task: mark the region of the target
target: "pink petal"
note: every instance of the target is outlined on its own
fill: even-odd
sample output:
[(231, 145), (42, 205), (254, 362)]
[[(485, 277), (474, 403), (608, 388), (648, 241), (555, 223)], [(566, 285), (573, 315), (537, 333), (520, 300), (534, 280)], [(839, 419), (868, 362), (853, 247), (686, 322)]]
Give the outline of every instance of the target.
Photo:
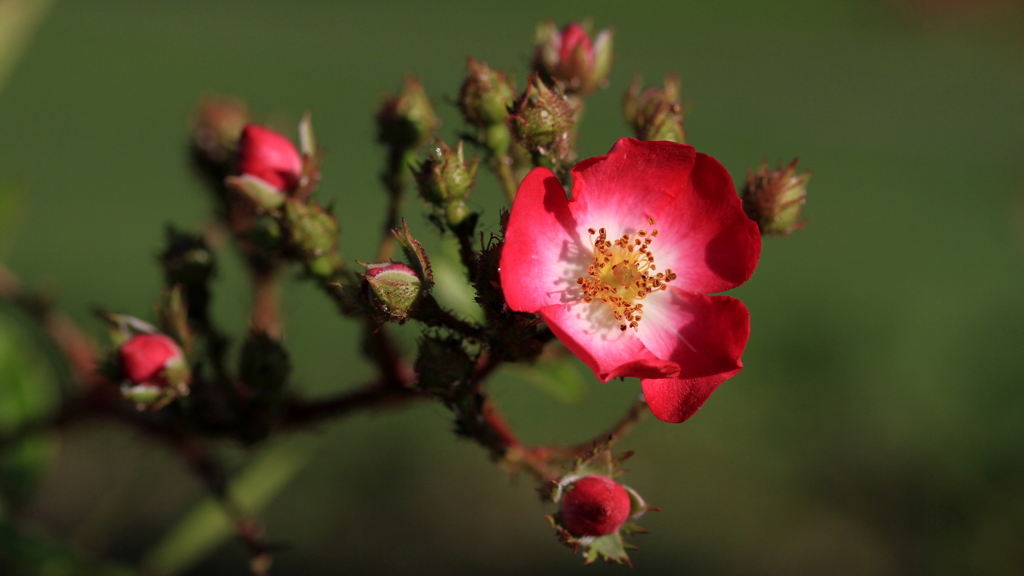
[(691, 417), (703, 404), (717, 387), (727, 379), (739, 372), (739, 368), (731, 372), (710, 377), (691, 379), (675, 378), (653, 379), (646, 379), (642, 380), (643, 393), (650, 409), (655, 416), (660, 420), (671, 423), (680, 423)]
[(749, 338), (749, 313), (741, 301), (725, 296), (711, 296), (690, 293), (670, 287), (667, 291), (653, 293), (644, 300), (643, 315), (637, 334), (645, 347), (657, 357), (673, 362), (679, 366), (678, 377), (691, 379), (715, 376), (738, 370), (742, 365), (740, 358)]
[(745, 215), (729, 174), (723, 166), (710, 156), (698, 152), (686, 189), (654, 216), (659, 234), (652, 247), (658, 269), (671, 269), (678, 277), (674, 285), (687, 291), (704, 293), (724, 291), (737, 286), (748, 280), (755, 268), (760, 254), (761, 238), (756, 224)]
[(576, 281), (582, 275), (586, 275), (586, 268), (593, 260), (593, 248), (581, 244), (576, 232), (577, 224), (570, 213), (564, 189), (552, 173), (543, 167), (530, 172), (521, 183), (512, 207), (499, 266), (501, 284), (508, 306), (515, 311), (536, 312), (546, 306), (579, 300), (582, 296)]
[(593, 370), (598, 379), (604, 382), (616, 377), (659, 378), (676, 374), (679, 368), (672, 362), (658, 358), (647, 349), (632, 330), (621, 331), (607, 305), (597, 302), (589, 304), (578, 302), (572, 304), (547, 306), (540, 310), (542, 317), (557, 338)]
[(605, 227), (619, 235), (632, 233), (647, 225), (649, 217), (655, 217), (678, 196), (691, 188), (689, 181), (695, 154), (693, 147), (669, 142), (643, 142), (628, 137), (618, 141), (608, 154), (581, 161), (572, 170), (573, 186), (570, 210), (579, 223), (583, 234), (588, 227), (598, 228)]

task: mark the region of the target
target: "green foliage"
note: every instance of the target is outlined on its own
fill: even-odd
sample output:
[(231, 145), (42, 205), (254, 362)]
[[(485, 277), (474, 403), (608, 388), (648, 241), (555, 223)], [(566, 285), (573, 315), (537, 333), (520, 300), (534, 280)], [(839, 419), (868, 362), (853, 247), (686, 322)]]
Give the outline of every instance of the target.
[[(59, 395), (57, 380), (40, 355), (28, 342), (24, 330), (0, 309), (0, 438), (10, 434), (22, 426), (41, 421), (55, 408)], [(37, 435), (24, 438), (4, 447), (0, 455), (0, 519), (4, 512), (14, 512), (28, 501), (53, 459), (57, 446), (55, 437)]]

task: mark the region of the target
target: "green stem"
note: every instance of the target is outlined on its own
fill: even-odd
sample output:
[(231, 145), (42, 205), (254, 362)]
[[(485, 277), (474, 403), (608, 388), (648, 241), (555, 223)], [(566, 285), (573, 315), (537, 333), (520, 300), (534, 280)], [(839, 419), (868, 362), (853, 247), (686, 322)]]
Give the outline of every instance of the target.
[(517, 184), (512, 170), (511, 159), (507, 154), (499, 156), (495, 156), (492, 161), (492, 168), (499, 180), (510, 204), (514, 201), (517, 189)]
[(392, 260), (396, 242), (391, 231), (398, 226), (400, 211), (410, 165), (415, 159), (415, 152), (409, 149), (389, 150), (388, 163), (386, 169), (381, 177), (389, 197), (389, 202), (382, 232), (382, 237), (377, 259), (378, 263)]

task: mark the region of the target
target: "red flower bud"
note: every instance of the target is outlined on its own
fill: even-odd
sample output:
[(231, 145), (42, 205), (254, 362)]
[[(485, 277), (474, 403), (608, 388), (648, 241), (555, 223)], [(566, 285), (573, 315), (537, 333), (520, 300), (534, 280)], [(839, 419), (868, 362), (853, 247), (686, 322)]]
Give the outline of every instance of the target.
[(631, 508), (631, 499), (626, 490), (619, 484), (604, 475), (588, 475), (574, 482), (569, 488), (560, 501), (560, 511), (562, 523), (572, 534), (582, 537), (607, 535), (617, 532), (630, 516)]
[(592, 65), (594, 56), (591, 40), (586, 30), (579, 24), (575, 22), (571, 22), (562, 29), (558, 38), (558, 50), (560, 61), (564, 63), (572, 60), (576, 51), (578, 46), (585, 60), (585, 64)]
[(555, 80), (561, 83), (566, 92), (573, 95), (585, 95), (604, 85), (609, 74), (613, 58), (612, 41), (612, 33), (609, 29), (601, 31), (592, 39), (587, 31), (589, 23), (582, 25), (573, 21), (558, 31), (553, 22), (549, 21), (537, 25), (536, 44), (533, 65), (534, 71), (540, 74), (546, 83)]
[(248, 124), (243, 130), (238, 149), (238, 173), (258, 178), (279, 191), (288, 192), (296, 189), (300, 180), (303, 162), (298, 150), (288, 138), (270, 129), (254, 124)]
[(168, 385), (166, 370), (169, 363), (183, 358), (183, 354), (180, 348), (174, 340), (162, 334), (140, 334), (133, 337), (120, 347), (119, 354), (119, 360), (123, 375), (134, 384), (140, 384), (163, 387)]
[(424, 294), (423, 281), (415, 270), (405, 263), (363, 264), (367, 269), (363, 275), (373, 295), (371, 304), (390, 319), (401, 323), (407, 320), (410, 314), (419, 303)]

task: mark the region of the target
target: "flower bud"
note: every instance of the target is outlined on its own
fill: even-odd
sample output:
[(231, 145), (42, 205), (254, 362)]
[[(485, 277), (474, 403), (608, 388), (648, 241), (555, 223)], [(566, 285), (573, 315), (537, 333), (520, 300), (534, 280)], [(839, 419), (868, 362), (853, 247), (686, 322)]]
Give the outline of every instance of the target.
[(128, 399), (136, 403), (137, 407), (141, 410), (147, 407), (154, 410), (158, 409), (179, 396), (187, 395), (191, 377), (190, 370), (183, 353), (177, 343), (166, 335), (155, 333), (136, 334), (120, 346), (118, 353), (118, 362), (121, 374), (126, 381), (122, 386), (122, 394)]
[(460, 89), (458, 106), (468, 124), (484, 127), (505, 122), (509, 114), (509, 109), (515, 97), (514, 87), (503, 72), (493, 70), (484, 62), (479, 62), (469, 57), (467, 75)]
[(202, 101), (197, 108), (192, 121), (191, 133), (193, 146), (208, 160), (217, 164), (226, 163), (236, 148), (244, 127), (250, 120), (245, 104), (238, 100), (223, 98), (207, 98)]
[(303, 168), (302, 158), (293, 143), (286, 137), (270, 129), (254, 124), (248, 124), (244, 129), (239, 143), (238, 158), (238, 172), (243, 178), (247, 176), (261, 180), (275, 190), (286, 193), (294, 191), (298, 186)]
[(414, 76), (408, 75), (398, 96), (386, 96), (376, 116), (379, 141), (396, 150), (408, 150), (420, 147), (432, 138), (440, 123), (428, 96), (419, 80)]
[(762, 235), (785, 236), (804, 227), (805, 222), (799, 219), (806, 200), (806, 189), (811, 173), (807, 172), (797, 175), (797, 165), (798, 159), (794, 159), (787, 167), (768, 171), (766, 162), (762, 162), (756, 173), (748, 168), (748, 178), (742, 194), (743, 206), (747, 215), (757, 223)]
[(624, 99), (624, 112), (638, 139), (649, 141), (663, 140), (685, 144), (685, 136), (678, 76), (670, 75), (665, 78), (663, 88), (651, 87), (642, 91), (642, 79), (638, 76), (628, 89)]
[(565, 95), (543, 83), (539, 77), (535, 77), (521, 97), (516, 103), (512, 123), (513, 132), (518, 142), (526, 149), (546, 155), (552, 155), (563, 160), (569, 152), (570, 144), (569, 133), (574, 124), (575, 107), (569, 102)]
[(585, 95), (604, 84), (610, 71), (613, 56), (612, 45), (612, 33), (609, 29), (601, 31), (592, 43), (586, 28), (578, 23), (572, 22), (559, 31), (551, 21), (538, 24), (533, 69), (548, 81), (556, 80), (564, 86), (567, 93), (575, 95)]
[(438, 207), (444, 207), (448, 203), (466, 198), (475, 184), (475, 176), (479, 161), (475, 157), (468, 164), (465, 160), (462, 140), (454, 151), (442, 141), (436, 139), (436, 145), (432, 147), (430, 155), (414, 174), (422, 197), (428, 202)]
[(294, 201), (289, 201), (284, 204), (284, 218), (282, 223), (291, 247), (299, 252), (306, 266), (307, 271), (318, 278), (329, 278), (342, 266), (337, 247), (338, 226), (336, 219), (317, 204), (306, 204)]
[(630, 516), (632, 503), (628, 492), (619, 484), (604, 475), (588, 475), (577, 480), (568, 487), (560, 502), (560, 513), (562, 522), (571, 533), (580, 537), (608, 535), (617, 532)]
[(362, 275), (365, 279), (372, 295), (370, 302), (371, 306), (381, 312), (390, 320), (402, 322), (408, 319), (411, 313), (420, 301), (424, 293), (422, 280), (416, 272), (406, 264), (385, 262), (377, 264), (363, 264), (366, 268), (366, 273)]

